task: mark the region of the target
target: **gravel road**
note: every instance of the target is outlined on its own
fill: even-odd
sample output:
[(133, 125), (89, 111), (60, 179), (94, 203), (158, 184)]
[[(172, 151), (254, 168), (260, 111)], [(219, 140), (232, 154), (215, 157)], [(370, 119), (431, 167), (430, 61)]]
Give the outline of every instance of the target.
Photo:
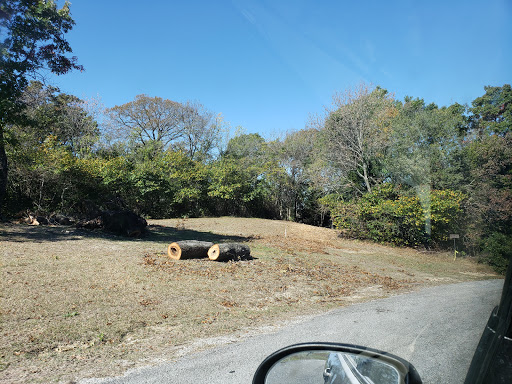
[(282, 328), (240, 339), (233, 338), (232, 342), (203, 352), (186, 355), (177, 361), (167, 362), (157, 366), (134, 370), (121, 377), (83, 380), (79, 384), (136, 384), (162, 383), (179, 384), (183, 383), (236, 384), (251, 383), (252, 377), (258, 365), (267, 355), (287, 345), (302, 342), (336, 342), (357, 344), (387, 351), (406, 359), (416, 367), (425, 383), (463, 383), (468, 366), (492, 308), (499, 303), (503, 280), (488, 280), (447, 285), (424, 289), (416, 292), (341, 308), (322, 315), (302, 319)]

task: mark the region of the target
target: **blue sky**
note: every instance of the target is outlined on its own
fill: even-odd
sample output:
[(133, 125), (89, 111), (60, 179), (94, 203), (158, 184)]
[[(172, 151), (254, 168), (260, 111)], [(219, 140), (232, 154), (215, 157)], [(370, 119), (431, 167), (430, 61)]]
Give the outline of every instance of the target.
[(77, 25), (68, 35), (74, 53), (85, 68), (84, 73), (76, 72), (51, 79), (62, 91), (81, 97), (100, 97), (106, 107), (123, 104), (142, 93), (182, 102), (189, 100), (198, 101), (214, 112), (221, 113), (233, 127), (243, 126), (248, 133), (257, 132), (266, 137), (304, 128), (310, 114), (321, 112), (336, 91), (342, 91), (363, 81), (386, 88), (400, 99), (409, 94), (443, 106), (455, 102), (468, 103), (484, 93), (484, 85), (501, 85), (512, 82), (512, 0), (375, 1), (269, 0), (197, 0), (177, 1), (155, 0), (147, 2), (124, 0), (73, 0), (70, 8)]

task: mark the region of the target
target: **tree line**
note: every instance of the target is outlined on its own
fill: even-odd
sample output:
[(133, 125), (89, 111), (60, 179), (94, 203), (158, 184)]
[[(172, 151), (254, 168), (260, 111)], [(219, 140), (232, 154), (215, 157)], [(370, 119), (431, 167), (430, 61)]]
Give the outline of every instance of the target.
[(144, 216), (156, 218), (232, 215), (291, 220), (322, 226), (334, 226), (344, 236), (409, 246), (450, 247), (450, 234), (460, 235), (460, 250), (475, 255), (487, 255), (486, 260), (500, 270), (506, 266), (512, 249), (512, 132), (512, 91), (509, 84), (484, 87), (483, 94), (468, 105), (455, 104), (441, 107), (410, 96), (400, 101), (385, 89), (364, 84), (336, 94), (324, 113), (311, 118), (305, 129), (284, 134), (280, 139), (268, 140), (257, 134), (238, 133), (229, 135), (229, 126), (221, 117), (197, 102), (180, 102), (139, 94), (133, 101), (98, 112), (95, 104), (64, 93), (38, 80), (37, 75), (42, 68), (60, 74), (80, 68), (62, 36), (73, 26), (68, 2), (59, 10), (53, 1), (18, 1), (2, 2), (0, 22), (10, 32), (2, 43), (0, 84), (0, 205), (5, 218), (29, 209), (45, 216), (58, 212), (70, 215), (84, 215), (90, 203), (106, 209), (113, 201)]

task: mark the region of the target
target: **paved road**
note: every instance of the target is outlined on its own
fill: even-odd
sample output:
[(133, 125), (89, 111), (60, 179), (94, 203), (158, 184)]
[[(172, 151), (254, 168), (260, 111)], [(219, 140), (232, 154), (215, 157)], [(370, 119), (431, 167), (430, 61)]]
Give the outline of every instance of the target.
[(251, 383), (252, 376), (258, 365), (268, 354), (289, 344), (312, 341), (353, 343), (387, 351), (406, 359), (416, 367), (425, 383), (462, 383), (481, 334), (492, 309), (499, 301), (503, 279), (448, 285), (425, 289), (417, 292), (350, 306), (332, 311), (326, 314), (309, 318), (274, 332), (250, 337), (241, 342), (225, 345), (211, 350), (182, 357), (178, 361), (132, 371), (125, 376), (106, 379), (85, 379), (79, 384), (154, 384), (158, 383), (183, 384), (187, 383), (232, 384)]

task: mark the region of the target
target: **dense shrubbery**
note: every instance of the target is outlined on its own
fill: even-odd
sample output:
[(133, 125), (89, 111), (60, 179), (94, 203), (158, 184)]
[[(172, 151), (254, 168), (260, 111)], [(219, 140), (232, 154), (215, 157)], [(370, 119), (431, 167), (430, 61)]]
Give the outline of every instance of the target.
[(483, 250), (483, 256), (482, 260), (492, 266), (498, 273), (505, 273), (510, 259), (512, 258), (512, 237), (503, 233), (495, 232), (483, 241), (482, 252)]
[(447, 242), (449, 234), (457, 232), (461, 227), (461, 218), (463, 214), (462, 203), (464, 196), (461, 192), (448, 190), (440, 191), (434, 190), (428, 192), (428, 201), (423, 204), (420, 198), (414, 194), (414, 190), (406, 189), (389, 183), (378, 186), (358, 200), (347, 202), (340, 202), (332, 207), (331, 214), (335, 227), (342, 229), (347, 236), (401, 245), (413, 246), (424, 245), (441, 245)]
[(24, 209), (34, 209), (42, 214), (48, 214), (54, 212), (67, 212), (79, 210), (78, 206), (85, 198), (98, 201), (102, 199), (108, 191), (103, 181), (99, 166), (99, 161), (92, 158), (79, 158), (73, 155), (69, 150), (56, 141), (54, 137), (50, 136), (40, 145), (26, 149), (18, 148), (13, 152), (11, 157), (13, 164), (10, 175), (8, 211), (12, 214)]

